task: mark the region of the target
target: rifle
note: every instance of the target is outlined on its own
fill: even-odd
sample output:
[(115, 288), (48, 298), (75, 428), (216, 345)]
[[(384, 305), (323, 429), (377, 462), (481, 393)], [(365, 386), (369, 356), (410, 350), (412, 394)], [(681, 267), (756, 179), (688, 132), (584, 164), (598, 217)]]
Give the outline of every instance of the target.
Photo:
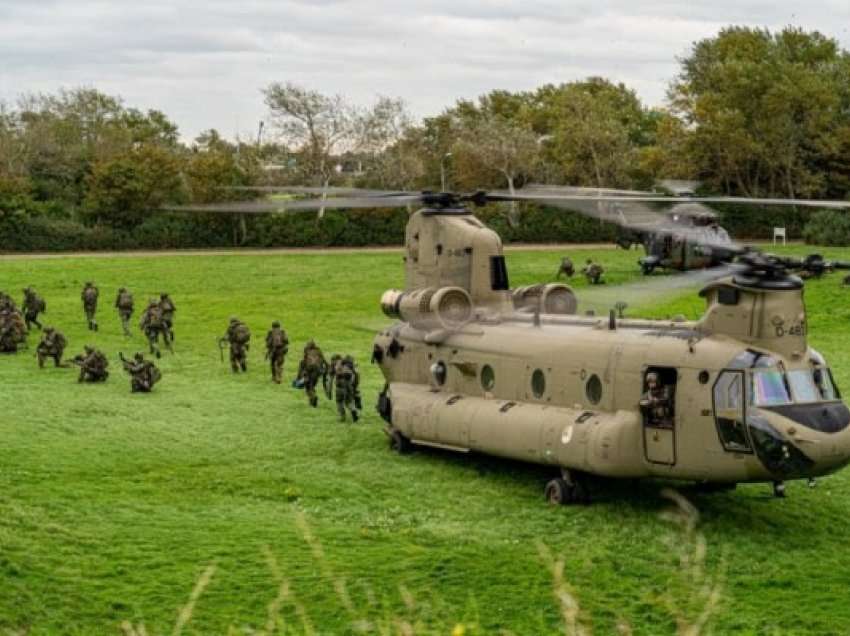
[(118, 356), (122, 363), (123, 368), (126, 372), (131, 373), (131, 369), (133, 364), (124, 357), (123, 352), (119, 352)]
[(220, 352), (221, 363), (224, 363), (224, 356), (223, 352), (224, 350), (223, 346), (224, 344), (229, 342), (227, 338), (226, 337), (222, 337), (217, 340), (217, 344)]

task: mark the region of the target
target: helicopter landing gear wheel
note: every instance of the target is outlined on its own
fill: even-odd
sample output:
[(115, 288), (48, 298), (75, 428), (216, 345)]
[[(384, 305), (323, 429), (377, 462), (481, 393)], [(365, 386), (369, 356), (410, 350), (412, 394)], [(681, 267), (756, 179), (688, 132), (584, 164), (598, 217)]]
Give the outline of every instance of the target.
[(784, 481), (773, 481), (773, 493), (775, 497), (780, 498), (784, 498), (786, 495), (786, 491)]
[(412, 449), (412, 445), (409, 439), (402, 434), (399, 430), (393, 428), (386, 431), (388, 432), (390, 449), (400, 454), (408, 454)]
[(545, 488), (544, 493), (547, 502), (553, 505), (586, 504), (590, 502), (589, 492), (586, 485), (582, 479), (578, 479), (567, 471), (564, 471), (564, 477), (553, 479), (548, 482)]
[(642, 272), (643, 275), (647, 276), (652, 274), (655, 268), (655, 266), (653, 265), (641, 264), (641, 268)]

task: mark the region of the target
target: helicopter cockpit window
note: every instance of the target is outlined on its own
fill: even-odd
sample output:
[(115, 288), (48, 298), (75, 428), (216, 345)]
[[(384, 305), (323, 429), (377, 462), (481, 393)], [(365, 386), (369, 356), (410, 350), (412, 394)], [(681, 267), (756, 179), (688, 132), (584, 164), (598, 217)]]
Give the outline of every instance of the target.
[(813, 378), (823, 400), (828, 401), (841, 399), (841, 395), (835, 383), (830, 369), (821, 367), (813, 369)]
[(752, 452), (745, 425), (745, 409), (744, 372), (729, 370), (721, 373), (714, 385), (713, 394), (715, 421), (721, 443), (725, 450), (732, 452)]
[(495, 385), (495, 374), (493, 368), (489, 365), (484, 365), (481, 371), (481, 382), (482, 388), (486, 391), (492, 391)]
[(791, 399), (784, 373), (779, 369), (759, 369), (752, 372), (752, 401), (755, 406), (777, 406), (791, 404)]
[(803, 369), (801, 370), (793, 370), (788, 372), (788, 379), (794, 399), (795, 403), (807, 403), (820, 401), (823, 397), (815, 384), (814, 375), (810, 370)]

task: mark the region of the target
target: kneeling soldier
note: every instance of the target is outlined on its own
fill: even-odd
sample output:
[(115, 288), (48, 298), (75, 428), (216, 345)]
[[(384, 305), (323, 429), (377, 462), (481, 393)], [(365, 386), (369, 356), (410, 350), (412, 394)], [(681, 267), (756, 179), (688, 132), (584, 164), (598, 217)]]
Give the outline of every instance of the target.
[(107, 370), (108, 365), (108, 361), (103, 353), (89, 346), (84, 346), (84, 353), (76, 356), (71, 360), (80, 367), (80, 374), (78, 378), (78, 382), (105, 382), (109, 374)]
[(41, 340), (37, 348), (36, 353), (38, 360), (39, 368), (43, 368), (46, 358), (53, 358), (56, 367), (62, 366), (61, 361), (62, 356), (67, 343), (63, 334), (52, 327), (48, 325), (44, 330)]
[(119, 355), (125, 371), (131, 376), (131, 392), (151, 392), (154, 386), (161, 378), (161, 373), (152, 361), (145, 360), (142, 352), (137, 352), (132, 361), (124, 358), (123, 353)]

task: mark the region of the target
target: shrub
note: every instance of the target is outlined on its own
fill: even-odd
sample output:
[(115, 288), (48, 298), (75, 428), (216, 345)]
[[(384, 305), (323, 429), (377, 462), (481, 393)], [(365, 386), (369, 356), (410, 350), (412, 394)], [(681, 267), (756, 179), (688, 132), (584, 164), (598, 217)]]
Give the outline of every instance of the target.
[(850, 215), (845, 211), (823, 210), (816, 213), (806, 225), (803, 233), (806, 243), (828, 246), (850, 246)]

